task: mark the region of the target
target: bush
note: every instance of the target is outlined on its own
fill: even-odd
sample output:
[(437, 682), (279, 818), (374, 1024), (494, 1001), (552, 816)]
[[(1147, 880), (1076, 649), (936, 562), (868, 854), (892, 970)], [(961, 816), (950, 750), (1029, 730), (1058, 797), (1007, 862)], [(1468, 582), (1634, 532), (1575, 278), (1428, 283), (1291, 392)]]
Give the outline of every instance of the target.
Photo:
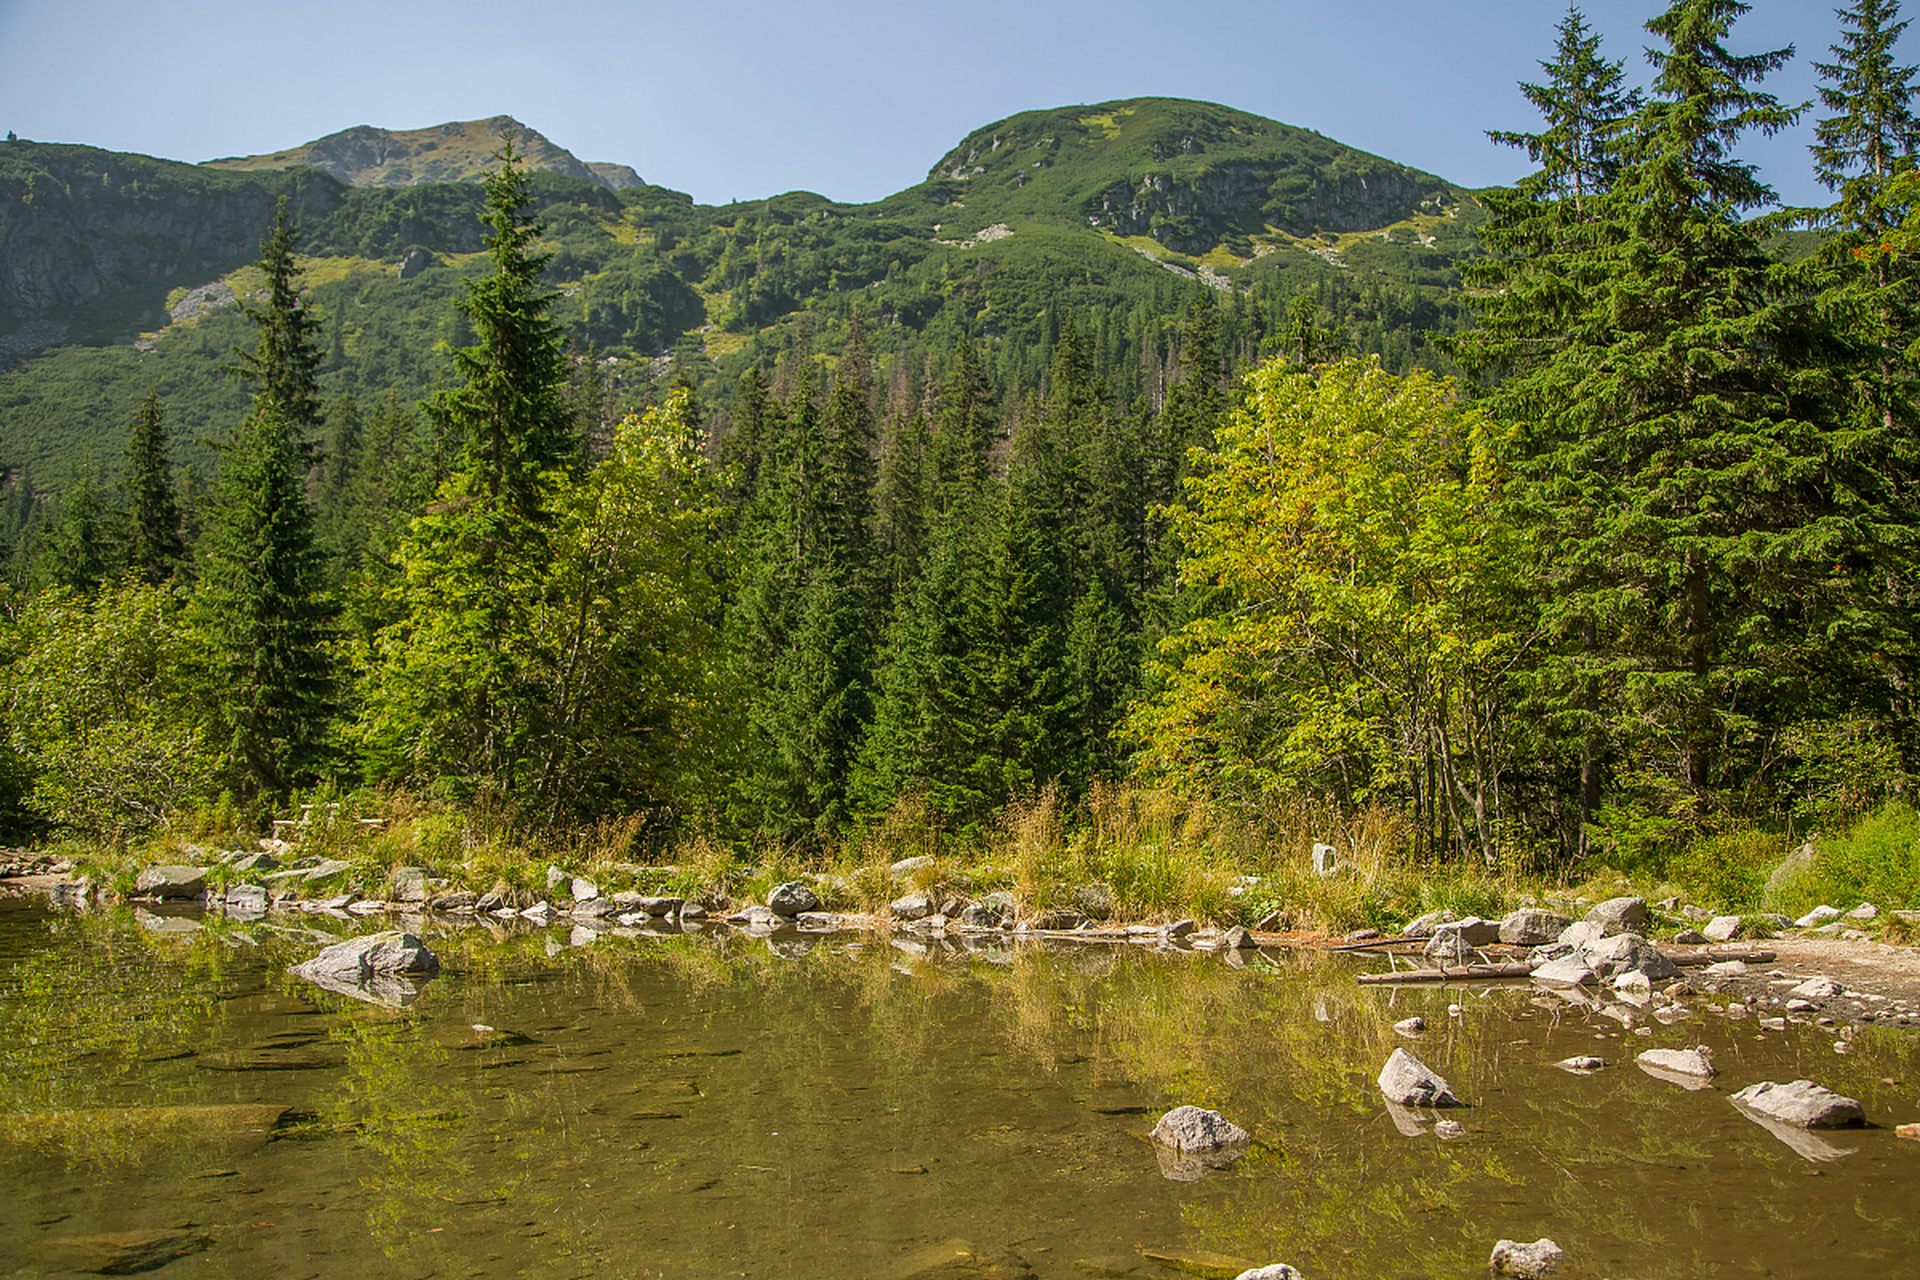
[(1811, 899), (1843, 908), (1865, 901), (1886, 909), (1920, 907), (1920, 812), (1902, 800), (1886, 804), (1852, 826), (1842, 835), (1820, 843), (1814, 869), (1805, 886)]
[(1761, 896), (1772, 869), (1786, 853), (1784, 841), (1778, 836), (1750, 829), (1715, 834), (1697, 840), (1668, 861), (1668, 877), (1696, 903), (1726, 911), (1753, 910), (1761, 906)]

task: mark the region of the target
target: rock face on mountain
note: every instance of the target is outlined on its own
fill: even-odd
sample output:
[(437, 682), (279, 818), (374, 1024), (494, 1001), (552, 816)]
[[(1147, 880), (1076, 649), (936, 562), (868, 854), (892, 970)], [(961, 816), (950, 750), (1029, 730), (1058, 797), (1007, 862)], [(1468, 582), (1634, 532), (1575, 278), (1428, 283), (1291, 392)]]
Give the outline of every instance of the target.
[(1199, 253), (1235, 234), (1257, 234), (1270, 227), (1298, 236), (1375, 229), (1420, 213), (1439, 213), (1459, 200), (1459, 192), (1439, 178), (1342, 145), (1316, 133), (1211, 104), (1165, 99), (1135, 100), (1023, 113), (976, 131), (932, 167), (928, 181), (1020, 189), (1032, 204), (1076, 209), (1097, 229), (1121, 236), (1147, 235), (1180, 252)]
[(416, 130), (391, 130), (362, 124), (293, 148), (265, 155), (224, 158), (206, 162), (206, 167), (227, 170), (261, 170), (305, 166), (321, 170), (352, 186), (409, 186), (422, 184), (482, 182), (495, 166), (492, 160), (504, 132), (512, 134), (530, 169), (558, 173), (616, 190), (644, 186), (643, 180), (627, 165), (585, 162), (510, 116), (503, 115), (475, 121), (453, 122)]
[(82, 305), (105, 293), (152, 292), (156, 321), (168, 282), (199, 282), (254, 257), (279, 197), (288, 196), (295, 220), (310, 220), (336, 208), (345, 200), (346, 188), (331, 178), (309, 173), (213, 174), (195, 166), (81, 146), (16, 142), (0, 143), (0, 334), (13, 330), (50, 311)]

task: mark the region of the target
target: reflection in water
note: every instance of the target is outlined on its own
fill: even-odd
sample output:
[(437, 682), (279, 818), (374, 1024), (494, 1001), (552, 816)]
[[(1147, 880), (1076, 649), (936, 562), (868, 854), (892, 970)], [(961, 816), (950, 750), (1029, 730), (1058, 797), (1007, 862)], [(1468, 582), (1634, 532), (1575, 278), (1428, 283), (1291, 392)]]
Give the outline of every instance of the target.
[[(0, 1257), (27, 1257), (53, 1240), (194, 1225), (214, 1242), (190, 1262), (198, 1274), (936, 1276), (1176, 1275), (1184, 1268), (1289, 1261), (1313, 1277), (1475, 1275), (1495, 1239), (1553, 1236), (1592, 1274), (1879, 1276), (1909, 1240), (1914, 1171), (1886, 1131), (1868, 1131), (1810, 1194), (1801, 1135), (1762, 1136), (1719, 1095), (1754, 1079), (1813, 1075), (1884, 1115), (1904, 1104), (1879, 1078), (1914, 1079), (1913, 1039), (1882, 1035), (1838, 1061), (1822, 1037), (1755, 1036), (1750, 1023), (1653, 1024), (1638, 1010), (1589, 1007), (1512, 988), (1414, 992), (1357, 987), (1351, 961), (1290, 953), (1162, 954), (1123, 945), (1047, 951), (1000, 941), (774, 935), (642, 938), (609, 934), (570, 948), (558, 932), (472, 928), (427, 937), (446, 969), (409, 1007), (385, 1008), (303, 983), (283, 970), (334, 940), (298, 919), (154, 932), (122, 912), (83, 918), (0, 912), (0, 1196), (23, 1210), (0, 1219)], [(1388, 1106), (1373, 1080), (1411, 1014), (1425, 1017), (1416, 1052), (1473, 1100), (1463, 1137), (1443, 1142), (1426, 1112)], [(1171, 1180), (1147, 1134), (1160, 1112), (1182, 1102), (1219, 1110), (1254, 1136), (1243, 1158), (1191, 1181)], [(1577, 1077), (1553, 1065), (1578, 1053), (1625, 1065), (1640, 1047), (1714, 1046), (1726, 1085), (1688, 1094), (1620, 1064)]]

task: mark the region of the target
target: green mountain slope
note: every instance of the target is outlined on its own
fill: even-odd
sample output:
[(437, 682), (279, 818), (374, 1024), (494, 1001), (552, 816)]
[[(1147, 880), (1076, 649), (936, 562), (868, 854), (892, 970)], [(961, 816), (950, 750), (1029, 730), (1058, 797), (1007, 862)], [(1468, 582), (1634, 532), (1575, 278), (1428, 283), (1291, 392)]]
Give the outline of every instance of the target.
[(480, 182), (490, 170), (503, 132), (512, 131), (529, 168), (594, 182), (613, 190), (645, 185), (638, 175), (626, 165), (601, 162), (586, 163), (513, 118), (504, 114), (483, 120), (448, 123), (421, 129), (395, 131), (362, 124), (302, 145), (266, 155), (223, 158), (205, 162), (205, 168), (240, 171), (273, 170), (301, 166), (318, 169), (352, 186), (408, 186), (422, 184)]
[[(1383, 351), (1396, 366), (1432, 360), (1425, 333), (1460, 323), (1459, 259), (1476, 252), (1477, 202), (1443, 180), (1284, 125), (1207, 103), (1144, 99), (1021, 114), (974, 132), (935, 166), (926, 181), (871, 205), (840, 204), (806, 192), (710, 207), (663, 187), (612, 188), (589, 177), (542, 171), (534, 182), (562, 324), (606, 361), (629, 396), (645, 396), (672, 352), (724, 424), (726, 403), (744, 367), (774, 359), (791, 340), (793, 314), (810, 313), (814, 348), (832, 357), (851, 314), (862, 313), (874, 354), (918, 370), (971, 337), (1003, 392), (1038, 385), (1050, 340), (1068, 314), (1091, 333), (1117, 399), (1151, 393), (1179, 313), (1202, 293), (1222, 300), (1228, 337), (1250, 354), (1270, 339), (1288, 296), (1311, 287), (1358, 349)], [(311, 168), (231, 170), (17, 142), (0, 148), (0, 459), (48, 491), (88, 460), (110, 474), (118, 466), (125, 423), (147, 388), (158, 387), (188, 442), (221, 439), (242, 401), (217, 370), (245, 327), (233, 303), (255, 287), (250, 266), (278, 195), (293, 196), (310, 296), (329, 333), (328, 387), (365, 398), (418, 396), (450, 370), (442, 344), (468, 341), (455, 303), (464, 274), (481, 269), (480, 189), (469, 181), (360, 186)], [(468, 130), (439, 150), (477, 152), (479, 137)], [(211, 450), (189, 443), (182, 460), (210, 470)], [(283, 154), (314, 158), (327, 139)]]

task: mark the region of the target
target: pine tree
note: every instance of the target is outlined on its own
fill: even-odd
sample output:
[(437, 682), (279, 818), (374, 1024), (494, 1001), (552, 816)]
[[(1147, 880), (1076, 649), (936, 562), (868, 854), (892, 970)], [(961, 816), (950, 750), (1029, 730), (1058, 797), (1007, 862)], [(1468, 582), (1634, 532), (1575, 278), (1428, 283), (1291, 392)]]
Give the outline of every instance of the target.
[(226, 742), (226, 769), (236, 790), (251, 797), (279, 797), (318, 775), (330, 733), (336, 681), (328, 649), (335, 609), (325, 592), (326, 567), (315, 541), (313, 514), (304, 490), (308, 463), (321, 412), (317, 381), (319, 321), (303, 304), (293, 250), (295, 235), (282, 200), (258, 262), (266, 278), (266, 304), (245, 311), (258, 333), (255, 349), (240, 353), (238, 372), (255, 383), (254, 405), (225, 446), (202, 541), (203, 563), (195, 598), (197, 625), (210, 642)]
[(1830, 63), (1814, 63), (1823, 81), (1819, 91), (1820, 103), (1833, 114), (1817, 122), (1812, 150), (1817, 178), (1840, 198), (1820, 220), (1822, 224), (1875, 242), (1905, 218), (1905, 208), (1893, 199), (1893, 180), (1912, 167), (1915, 147), (1920, 140), (1920, 122), (1913, 114), (1916, 68), (1895, 63), (1892, 49), (1909, 22), (1899, 19), (1898, 0), (1859, 0), (1837, 14), (1849, 29), (1831, 50), (1836, 59)]
[(547, 571), (552, 496), (569, 485), (565, 469), (580, 461), (572, 415), (564, 399), (568, 370), (561, 331), (549, 315), (554, 296), (538, 282), (547, 257), (534, 248), (542, 229), (528, 213), (530, 182), (508, 136), (485, 188), (491, 273), (470, 283), (460, 312), (470, 320), (478, 342), (453, 354), (462, 385), (442, 392), (429, 409), (458, 452), (454, 470), (395, 553), (394, 620), (381, 630), (363, 678), (364, 710), (357, 732), (365, 760), (376, 777), (436, 788), (463, 800), (485, 790), (510, 798), (528, 794), (537, 742), (550, 733), (553, 708), (543, 703), (529, 673), (544, 659), (534, 651), (537, 596)]
[(34, 569), (34, 579), (46, 584), (64, 587), (81, 594), (91, 594), (118, 570), (117, 536), (113, 526), (113, 516), (101, 499), (94, 477), (95, 467), (90, 457), (61, 492), (58, 520), (43, 532)]
[(134, 419), (128, 450), (128, 471), (124, 486), (129, 498), (127, 520), (129, 565), (150, 583), (157, 584), (172, 577), (185, 553), (181, 530), (181, 516), (169, 459), (170, 442), (164, 419), (162, 404), (156, 392), (149, 391)]
[(1742, 213), (1772, 196), (1734, 149), (1745, 131), (1777, 132), (1798, 114), (1754, 86), (1791, 51), (1736, 56), (1722, 43), (1745, 6), (1729, 0), (1679, 0), (1647, 26), (1659, 38), (1654, 93), (1622, 141), (1612, 186), (1504, 271), (1521, 283), (1491, 309), (1480, 355), (1497, 354), (1514, 372), (1492, 397), (1498, 413), (1525, 431), (1519, 449), (1520, 500), (1546, 552), (1539, 591), (1555, 644), (1539, 694), (1553, 732), (1587, 746), (1619, 782), (1645, 777), (1650, 816), (1663, 822), (1711, 807), (1753, 764), (1750, 746), (1806, 708), (1817, 651), (1849, 629), (1848, 561), (1873, 554), (1872, 515), (1831, 482), (1851, 468), (1825, 424), (1833, 404), (1832, 334), (1761, 248)]

